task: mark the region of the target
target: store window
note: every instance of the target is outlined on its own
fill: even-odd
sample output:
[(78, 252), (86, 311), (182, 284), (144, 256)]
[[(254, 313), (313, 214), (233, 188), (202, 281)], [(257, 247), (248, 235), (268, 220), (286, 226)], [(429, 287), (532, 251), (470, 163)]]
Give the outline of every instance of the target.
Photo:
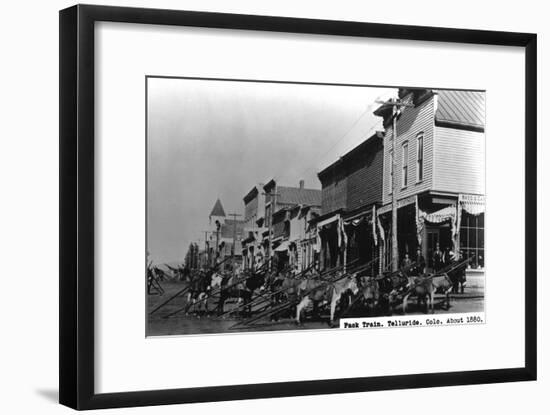
[(484, 240), (484, 213), (477, 215), (473, 215), (469, 214), (463, 210), (462, 212), (460, 228), (460, 248), (464, 258), (468, 257), (472, 258), (471, 265), (471, 269), (481, 269), (485, 267)]

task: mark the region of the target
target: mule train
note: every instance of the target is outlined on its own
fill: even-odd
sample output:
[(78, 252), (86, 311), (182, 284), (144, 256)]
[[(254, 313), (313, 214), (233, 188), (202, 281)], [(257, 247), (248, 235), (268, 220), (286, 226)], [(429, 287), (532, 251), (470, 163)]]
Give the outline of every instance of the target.
[[(267, 264), (254, 271), (247, 270), (237, 273), (223, 273), (214, 268), (208, 271), (199, 271), (188, 275), (186, 287), (182, 291), (186, 296), (185, 306), (165, 316), (169, 317), (181, 312), (198, 316), (205, 315), (223, 317), (231, 314), (248, 319), (238, 324), (245, 324), (264, 319), (275, 320), (292, 318), (298, 324), (302, 324), (307, 310), (315, 319), (320, 319), (322, 314), (328, 312), (328, 323), (333, 326), (338, 318), (349, 316), (375, 316), (390, 315), (396, 312), (406, 313), (411, 299), (416, 299), (418, 311), (424, 307), (425, 312), (434, 312), (435, 294), (444, 294), (444, 307), (450, 308), (450, 293), (458, 283), (464, 283), (461, 279), (469, 260), (455, 262), (436, 274), (420, 274), (414, 263), (393, 272), (385, 272), (376, 276), (375, 270), (378, 258), (365, 264), (351, 263), (347, 264), (346, 269), (338, 267), (322, 271), (310, 267), (298, 273), (287, 268), (281, 272), (270, 271)], [(232, 307), (225, 309), (228, 303), (232, 303)]]

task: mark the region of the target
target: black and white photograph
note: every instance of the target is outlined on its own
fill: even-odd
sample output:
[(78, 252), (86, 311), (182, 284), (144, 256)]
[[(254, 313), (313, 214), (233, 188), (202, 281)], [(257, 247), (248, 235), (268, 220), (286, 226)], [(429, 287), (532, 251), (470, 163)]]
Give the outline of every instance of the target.
[(84, 5), (66, 0), (31, 2), (4, 2), (2, 86), (2, 273), (5, 290), (2, 300), (2, 414), (64, 415), (72, 411), (102, 410), (101, 414), (255, 415), (420, 414), (444, 410), (445, 415), (486, 414), (517, 415), (529, 408), (548, 408), (550, 359), (544, 359), (544, 344), (549, 344), (550, 284), (543, 284), (550, 233), (549, 207), (550, 140), (543, 138), (545, 97), (550, 95), (550, 82), (541, 82), (550, 58), (550, 27), (543, 2), (485, 2), (466, 0), (449, 6), (433, 0), (379, 2), (311, 0), (185, 0), (93, 0)]
[(484, 323), (485, 304), (485, 91), (407, 86), (350, 85), (150, 76), (146, 77), (146, 249), (145, 256), (146, 336), (160, 336), (340, 328), (384, 327), (462, 323)]

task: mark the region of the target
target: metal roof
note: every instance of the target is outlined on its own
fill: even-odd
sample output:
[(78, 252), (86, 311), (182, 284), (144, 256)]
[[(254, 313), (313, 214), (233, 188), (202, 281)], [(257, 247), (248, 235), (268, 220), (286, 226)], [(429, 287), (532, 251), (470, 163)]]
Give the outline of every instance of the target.
[(437, 90), (438, 100), (437, 110), (435, 116), (436, 122), (443, 124), (448, 124), (455, 127), (463, 127), (477, 129), (483, 131), (485, 126), (485, 92), (477, 91), (443, 90)]

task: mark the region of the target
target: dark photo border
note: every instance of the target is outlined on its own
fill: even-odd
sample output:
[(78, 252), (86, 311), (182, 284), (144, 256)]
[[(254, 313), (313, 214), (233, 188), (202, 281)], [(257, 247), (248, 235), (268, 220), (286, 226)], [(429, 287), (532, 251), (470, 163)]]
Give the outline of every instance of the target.
[[(230, 14), (101, 6), (77, 5), (60, 12), (60, 235), (60, 301), (59, 402), (75, 409), (91, 409), (262, 398), (324, 394), (535, 380), (537, 376), (537, 300), (536, 295), (537, 265), (537, 156), (537, 38), (536, 34), (442, 28)], [(95, 202), (94, 187), (94, 23), (100, 21), (313, 34), (508, 46), (522, 47), (525, 51), (525, 242), (525, 366), (485, 370), (287, 382), (96, 394), (94, 388), (94, 231)]]

